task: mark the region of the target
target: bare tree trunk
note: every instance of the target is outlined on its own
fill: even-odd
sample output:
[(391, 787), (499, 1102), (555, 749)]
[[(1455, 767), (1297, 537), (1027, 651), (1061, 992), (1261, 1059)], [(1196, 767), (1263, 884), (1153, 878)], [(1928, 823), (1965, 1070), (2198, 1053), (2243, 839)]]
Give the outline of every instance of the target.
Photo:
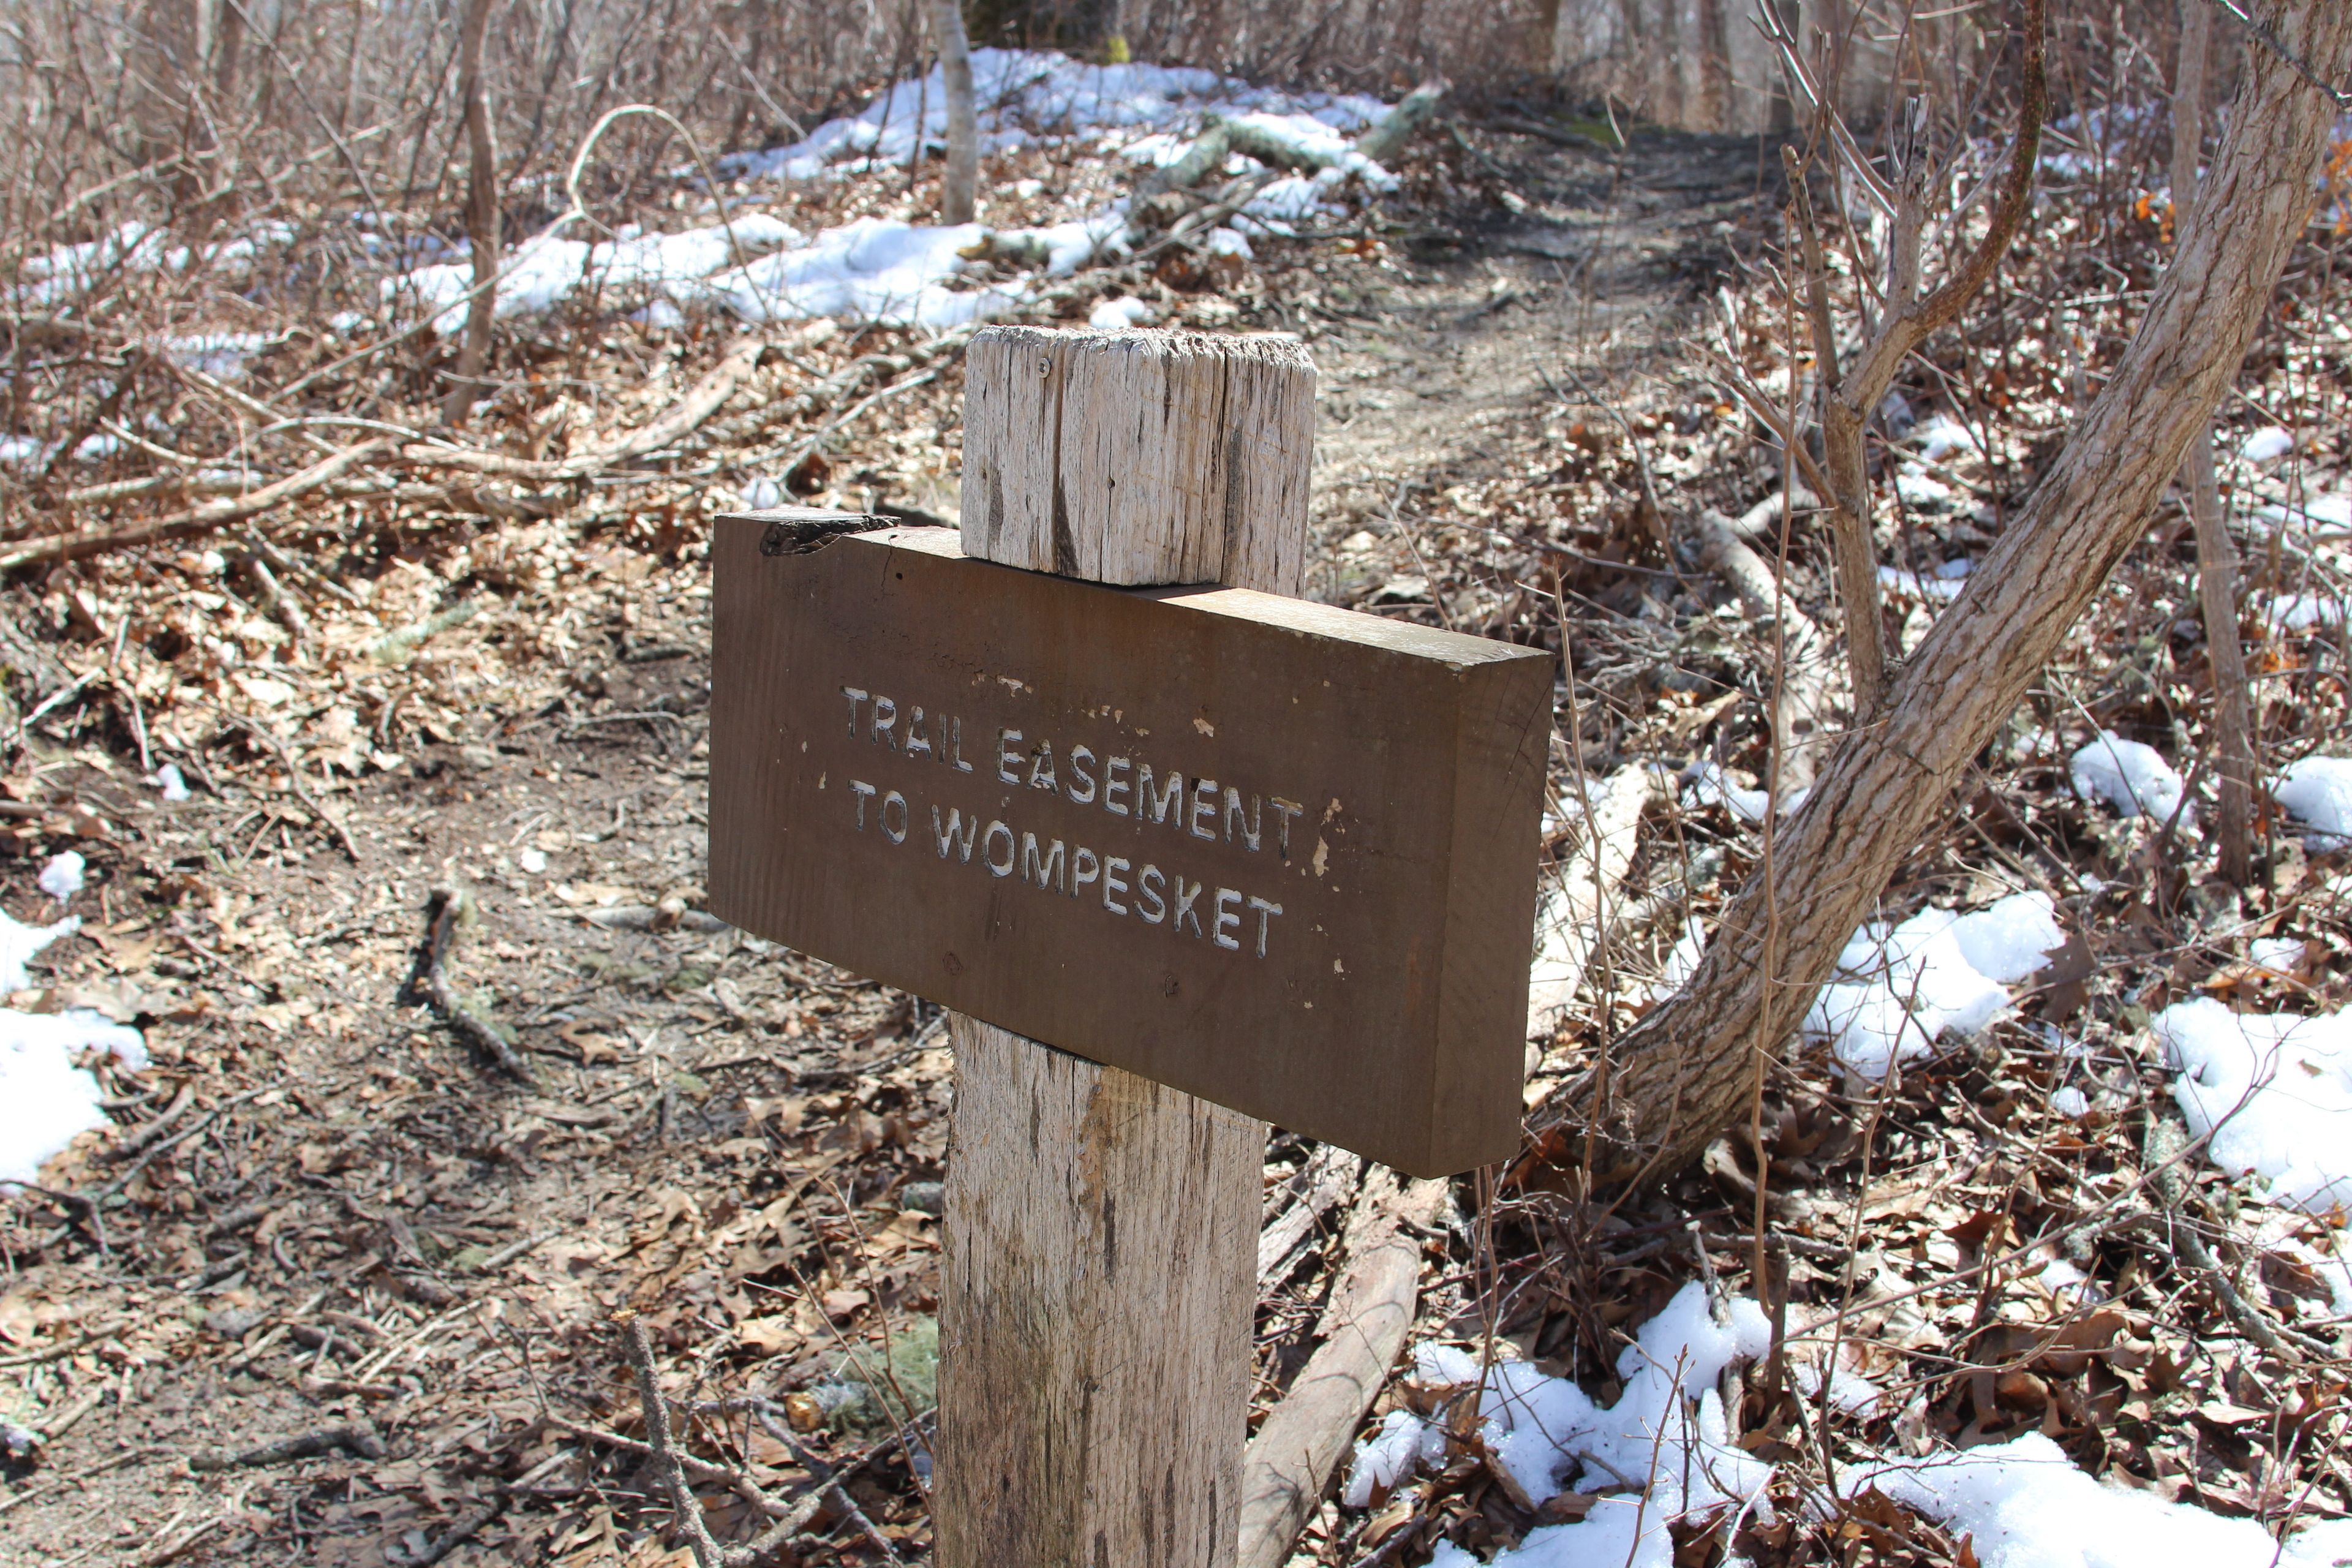
[(1698, 0), (1697, 15), (1701, 51), (1699, 84), (1699, 129), (1718, 134), (1732, 130), (1732, 68), (1726, 0)]
[(235, 118), (235, 100), (241, 64), (241, 56), (246, 20), (237, 5), (220, 0), (213, 66), (215, 93), (219, 112), (226, 118)]
[[(198, 52), (205, 27), (205, 0), (150, 0), (140, 8), (131, 47), (132, 131), (141, 159), (151, 161), (190, 151), (190, 134), (194, 121), (193, 85), (202, 80), (202, 62)], [(189, 171), (184, 171), (176, 184), (193, 195)]]
[[(2220, 504), (2212, 433), (2209, 426), (2194, 441), (2183, 478), (2189, 495), (2197, 548), (2200, 601), (2214, 699), (2213, 720), (2219, 761), (2217, 840), (2221, 875), (2239, 888), (2250, 884), (2252, 870), (2252, 787), (2255, 773), (2248, 685), (2240, 627), (2237, 594), (2239, 560)], [(2174, 139), (2171, 174), (2176, 234), (2196, 207), (2210, 31), (2210, 10), (2203, 0), (2181, 0), (2181, 36), (2172, 108)]]
[(1686, 121), (1686, 96), (1685, 71), (1688, 65), (1683, 28), (1683, 0), (1658, 0), (1658, 35), (1661, 55), (1650, 86), (1654, 94), (1653, 113), (1659, 121), (1677, 129), (1689, 129)]
[[(1896, 681), (1882, 723), (1851, 731), (1780, 838), (1777, 889), (1755, 879), (1735, 899), (1686, 988), (1651, 1012), (1621, 1045), (1617, 1068), (1599, 1097), (1591, 1078), (1568, 1089), (1534, 1119), (1538, 1156), (1562, 1155), (1580, 1124), (1591, 1125), (1608, 1152), (1598, 1168), (1617, 1178), (1682, 1165), (1746, 1114), (1759, 1057), (1776, 1057), (1894, 871), (1941, 819), (1955, 783), (2015, 706), (2135, 541), (2236, 373), (2308, 213), (2336, 111), (2325, 95), (2266, 49), (2249, 48), (2246, 74), (2210, 178), (2130, 347), (2025, 505), (1958, 601), (1939, 617)], [(2336, 0), (2291, 0), (2264, 8), (2283, 43), (2326, 79), (2352, 76), (2352, 8)]]
[(469, 153), (467, 223), (475, 293), (469, 303), (461, 348), (443, 411), (444, 423), (453, 426), (464, 423), (479, 394), (479, 378), (488, 363), (497, 293), (490, 285), (500, 266), (500, 220), (496, 145), (482, 67), (482, 48), (493, 0), (467, 0), (461, 25), (459, 56), (461, 105)]
[[(973, 83), (968, 39), (959, 0), (934, 0), (933, 18), (947, 100), (947, 152), (941, 203), (942, 221), (948, 225), (962, 225), (974, 221), (978, 152)], [(921, 137), (919, 126), (917, 142), (919, 148)]]

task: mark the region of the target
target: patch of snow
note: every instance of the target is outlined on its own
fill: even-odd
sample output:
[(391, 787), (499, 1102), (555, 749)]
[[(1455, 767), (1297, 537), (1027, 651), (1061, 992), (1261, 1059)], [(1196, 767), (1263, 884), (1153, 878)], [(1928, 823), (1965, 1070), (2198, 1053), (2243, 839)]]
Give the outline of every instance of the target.
[(1231, 256), (1245, 261), (1255, 259), (1255, 253), (1245, 236), (1231, 226), (1219, 226), (1210, 230), (1205, 237), (1203, 248), (1212, 256)]
[(1273, 180), (1258, 191), (1242, 209), (1241, 219), (1271, 233), (1289, 233), (1291, 226), (1313, 216), (1324, 207), (1326, 195), (1345, 177), (1339, 170), (1326, 169), (1310, 175), (1291, 174)]
[(72, 1010), (58, 1014), (33, 1014), (0, 1009), (0, 1182), (29, 1182), (37, 1179), (41, 1166), (83, 1132), (110, 1123), (100, 1103), (104, 1092), (93, 1075), (75, 1065), (87, 1050), (108, 1049), (133, 1071), (145, 1068), (148, 1058), (141, 1034), (89, 1011)]
[(54, 942), (80, 929), (80, 918), (72, 916), (44, 927), (26, 927), (0, 910), (0, 994), (26, 989), (29, 984), (26, 963)]
[(1895, 489), (1901, 500), (1911, 505), (1931, 509), (1945, 508), (1957, 499), (1958, 492), (1950, 486), (1920, 469), (1907, 468), (1897, 473)]
[(2259, 615), (2265, 624), (2283, 630), (2302, 631), (2323, 626), (2342, 626), (2347, 619), (2347, 601), (2341, 597), (2297, 593), (2265, 596), (2259, 604)]
[[(1573, 1483), (1579, 1491), (1608, 1491), (1581, 1521), (1532, 1530), (1518, 1547), (1493, 1558), (1496, 1568), (1552, 1568), (1571, 1563), (1606, 1563), (1614, 1568), (1672, 1568), (1672, 1523), (1728, 1507), (1771, 1518), (1764, 1492), (1772, 1468), (1729, 1443), (1717, 1384), (1726, 1366), (1761, 1355), (1769, 1345), (1770, 1325), (1752, 1300), (1730, 1301), (1727, 1326), (1713, 1320), (1702, 1285), (1685, 1285), (1618, 1359), (1623, 1391), (1613, 1405), (1601, 1409), (1571, 1380), (1548, 1376), (1526, 1363), (1496, 1363), (1480, 1375), (1477, 1359), (1451, 1346), (1423, 1345), (1416, 1351), (1416, 1375), (1423, 1383), (1476, 1385), (1482, 1440), (1533, 1501), (1539, 1505)], [(1443, 1462), (1444, 1429), (1400, 1410), (1371, 1442), (1359, 1446), (1342, 1497), (1370, 1496), (1375, 1466), (1396, 1465), (1399, 1481), (1419, 1466)], [(1432, 1563), (1475, 1563), (1458, 1550)], [(1622, 1478), (1636, 1478), (1643, 1490), (1626, 1489)]]
[(1921, 1458), (1894, 1458), (1852, 1469), (1853, 1489), (1874, 1487), (1891, 1499), (1937, 1521), (1951, 1535), (1969, 1537), (1982, 1568), (2144, 1568), (2150, 1563), (2195, 1563), (2202, 1568), (2319, 1568), (2352, 1542), (2336, 1521), (2308, 1529), (2282, 1546), (2257, 1522), (2162, 1500), (2152, 1493), (2104, 1485), (2076, 1466), (2054, 1442), (2038, 1432), (2011, 1441)]
[(2183, 829), (2194, 828), (2194, 809), (2183, 805), (2184, 782), (2152, 747), (2101, 731), (2096, 738), (2074, 753), (2069, 764), (2074, 791), (2084, 799), (2102, 799), (2126, 818), (2146, 815), (2161, 823), (2170, 819), (2177, 808)]
[(1375, 1491), (1387, 1492), (1422, 1468), (1443, 1463), (1445, 1431), (1403, 1408), (1389, 1412), (1378, 1435), (1355, 1445), (1354, 1458), (1340, 1494), (1342, 1505), (1360, 1510), (1369, 1506)]
[(2052, 1092), (2049, 1102), (2053, 1113), (2076, 1121), (2089, 1114), (2090, 1107), (2087, 1098), (2080, 1088), (2068, 1084)]
[(2175, 1079), (2172, 1091), (2193, 1136), (2212, 1135), (2206, 1152), (2213, 1163), (2235, 1174), (2265, 1177), (2274, 1199), (2320, 1215), (2337, 1205), (2352, 1207), (2352, 1016), (2238, 1015), (2213, 997), (2200, 997), (2167, 1007), (2151, 1021), (2152, 1033)]
[[(58, 449), (58, 443), (44, 443), (31, 437), (13, 436), (0, 438), (0, 461), (26, 468), (39, 468), (48, 465)], [(120, 450), (122, 444), (120, 438), (110, 434), (100, 433), (85, 437), (68, 457), (75, 462), (90, 462), (111, 455)]]
[(1938, 602), (1948, 602), (1957, 598), (1965, 586), (1970, 563), (1964, 560), (1946, 565), (1956, 565), (1961, 569), (1955, 573), (1941, 569), (1927, 575), (1888, 566), (1878, 568), (1881, 586), (1891, 592), (1904, 594), (1916, 598)]
[(2299, 507), (2268, 503), (2254, 508), (2250, 515), (2264, 522), (2284, 527), (2290, 536), (2315, 542), (2340, 540), (2352, 531), (2352, 493), (2334, 493), (2307, 498)]
[(656, 331), (672, 331), (683, 326), (686, 321), (684, 314), (668, 298), (656, 298), (632, 316), (632, 320)]
[[(564, 238), (551, 228), (523, 241), (502, 258), (495, 313), (500, 320), (542, 315), (583, 289), (620, 291), (652, 290), (691, 299), (698, 283), (745, 260), (807, 242), (802, 232), (765, 213), (747, 212), (734, 215), (730, 223), (667, 234), (647, 235), (625, 231), (614, 240), (599, 243)], [(454, 335), (463, 326), (466, 296), (474, 286), (472, 263), (463, 258), (427, 265), (383, 279), (381, 289), (388, 304), (412, 300), (438, 313), (433, 330), (443, 336)]]
[(2257, 937), (2249, 942), (2249, 961), (2255, 966), (2284, 976), (2291, 976), (2302, 968), (2306, 944), (2302, 939), (2290, 937)]
[(2238, 455), (2242, 461), (2257, 464), (2270, 463), (2286, 456), (2294, 449), (2295, 442), (2292, 435), (2284, 428), (2274, 426), (2262, 428), (2250, 435), (2241, 446)]
[(2271, 786), (2271, 794), (2288, 812), (2309, 829), (2305, 846), (2318, 851), (2352, 846), (2352, 760), (2327, 756), (2309, 756), (2290, 764)]
[(805, 244), (778, 252), (745, 267), (715, 273), (696, 285), (689, 297), (721, 305), (745, 322), (842, 316), (887, 324), (945, 329), (1000, 313), (1013, 301), (995, 289), (953, 290), (944, 283), (958, 275), (961, 251), (982, 239), (982, 226), (928, 226), (866, 216), (822, 232)]
[(1826, 1045), (1845, 1069), (1874, 1081), (1884, 1079), (1895, 1064), (1927, 1056), (1937, 1037), (1949, 1031), (1967, 1037), (1978, 1033), (2011, 1005), (2010, 986), (2041, 969), (2064, 940), (2048, 894), (2029, 892), (2011, 895), (1968, 915), (1931, 908), (1890, 929), (1880, 921), (1866, 925), (1852, 938), (1840, 956), (1835, 975), (1818, 995), (1801, 1026), (1806, 1037)]
[(1688, 917), (1684, 930), (1666, 957), (1660, 978), (1653, 991), (1653, 999), (1658, 999), (1680, 991), (1695, 973), (1705, 950), (1706, 935), (1703, 926), (1696, 917)]
[(86, 860), (79, 851), (68, 850), (51, 858), (37, 879), (39, 888), (60, 904), (69, 901), (85, 885)]
[[(1701, 1285), (1685, 1285), (1619, 1359), (1624, 1391), (1614, 1406), (1601, 1410), (1570, 1381), (1548, 1377), (1525, 1363), (1498, 1363), (1481, 1374), (1476, 1357), (1442, 1343), (1416, 1347), (1414, 1378), (1424, 1384), (1478, 1385), (1480, 1437), (1538, 1505), (1565, 1489), (1602, 1493), (1582, 1521), (1538, 1528), (1491, 1559), (1486, 1568), (1671, 1568), (1674, 1523), (1740, 1509), (1769, 1523), (1770, 1466), (1728, 1444), (1715, 1385), (1724, 1367), (1768, 1350), (1770, 1325), (1752, 1300), (1732, 1300), (1727, 1327), (1714, 1322)], [(1850, 1496), (1872, 1487), (1969, 1541), (1982, 1568), (2134, 1568), (2193, 1562), (2200, 1568), (2332, 1568), (2352, 1558), (2352, 1521), (2321, 1521), (2278, 1542), (2258, 1523), (2096, 1481), (2046, 1436), (2034, 1432), (2007, 1443), (1914, 1458), (1885, 1455), (1850, 1467)], [(1402, 1409), (1358, 1447), (1341, 1498), (1352, 1509), (1445, 1461), (1444, 1428)], [(1832, 1405), (1864, 1419), (1885, 1411), (1884, 1393), (1863, 1374), (1839, 1368), (1829, 1381)], [(1448, 1542), (1438, 1544), (1430, 1568), (1479, 1568), (1478, 1557)], [(1801, 1388), (1818, 1396), (1821, 1368), (1800, 1359), (1791, 1367)]]
[(198, 250), (170, 244), (166, 233), (133, 219), (92, 240), (61, 246), (26, 259), (17, 274), (24, 281), (0, 290), (0, 296), (25, 309), (47, 310), (67, 305), (98, 283), (129, 275), (215, 269), (233, 277), (247, 275), (265, 247), (284, 247), (296, 237), (291, 224), (271, 218), (254, 225), (248, 231)]
[[(1880, 1412), (1884, 1392), (1878, 1384), (1865, 1374), (1842, 1365), (1835, 1369), (1829, 1381), (1829, 1401), (1832, 1408), (1862, 1419), (1871, 1419)], [(1795, 1360), (1790, 1367), (1801, 1393), (1809, 1401), (1819, 1401), (1822, 1391), (1822, 1377), (1819, 1362), (1812, 1360)]]
[[(988, 232), (979, 226), (936, 226), (869, 217), (807, 237), (766, 213), (747, 209), (723, 224), (660, 236), (626, 230), (605, 243), (569, 238), (551, 229), (521, 243), (504, 258), (495, 309), (500, 318), (541, 314), (586, 289), (650, 292), (637, 312), (649, 326), (677, 326), (697, 305), (720, 307), (749, 322), (832, 316), (940, 330), (1002, 314), (1025, 290), (952, 287), (967, 266), (961, 255)], [(1166, 162), (1180, 157), (1211, 113), (1245, 123), (1335, 163), (1313, 174), (1272, 180), (1231, 225), (1208, 237), (1212, 253), (1249, 256), (1244, 226), (1276, 230), (1328, 207), (1337, 188), (1352, 179), (1376, 191), (1394, 188), (1394, 177), (1354, 151), (1350, 138), (1387, 112), (1378, 99), (1254, 87), (1205, 70), (1139, 65), (1095, 66), (1051, 53), (982, 48), (972, 53), (982, 153), (1017, 148), (1039, 135), (1089, 139), (1105, 153)], [(827, 122), (792, 146), (720, 158), (719, 168), (739, 179), (806, 179), (900, 163), (945, 137), (945, 92), (937, 68), (927, 79), (899, 81), (856, 115)], [(403, 252), (382, 287), (386, 301), (436, 313), (435, 330), (446, 336), (458, 331), (473, 270), (462, 246)], [(1126, 203), (1119, 199), (1097, 212), (1001, 236), (1037, 242), (1052, 278), (1122, 251), (1127, 231)], [(1012, 187), (1015, 195), (1043, 194), (1030, 180)]]
[(779, 480), (764, 477), (756, 477), (746, 481), (740, 491), (740, 505), (746, 510), (753, 510), (771, 509), (789, 504), (792, 499), (790, 493)]
[(1089, 312), (1087, 326), (1097, 331), (1117, 331), (1150, 325), (1158, 317), (1156, 309), (1144, 300), (1130, 295), (1100, 301)]
[[(1052, 52), (982, 47), (971, 51), (977, 133), (982, 156), (1024, 145), (1037, 135), (1090, 137), (1106, 150), (1157, 157), (1161, 144), (1174, 143), (1162, 161), (1173, 161), (1211, 112), (1234, 118), (1265, 116), (1301, 135), (1358, 133), (1385, 114), (1386, 105), (1369, 97), (1255, 87), (1206, 69), (1137, 63), (1096, 65)], [(898, 81), (856, 114), (821, 124), (801, 142), (761, 152), (728, 154), (718, 161), (721, 172), (738, 178), (814, 180), (838, 166), (849, 169), (908, 161), (918, 145), (944, 146), (947, 110), (943, 72), (935, 67), (927, 77)]]
[(1099, 256), (1116, 254), (1123, 249), (1126, 226), (1124, 200), (1090, 217), (1021, 232), (1045, 244), (1048, 257), (1045, 271), (1049, 277), (1067, 277)]
[(168, 803), (181, 803), (190, 798), (190, 792), (180, 769), (173, 763), (168, 762), (162, 764), (146, 781), (157, 786), (163, 799)]
[[(1685, 772), (1684, 785), (1696, 804), (1703, 805), (1722, 805), (1739, 822), (1752, 826), (1764, 820), (1770, 792), (1742, 787), (1731, 782), (1720, 765), (1709, 759)], [(1785, 816), (1799, 808), (1810, 791), (1801, 787), (1782, 792), (1778, 804), (1779, 815)]]
[(1989, 978), (2004, 984), (2017, 984), (2046, 966), (2053, 951), (2064, 944), (2065, 934), (2055, 920), (2054, 903), (2046, 893), (2032, 891), (2005, 896), (1990, 906), (1958, 918), (1951, 925), (1953, 939), (1970, 965)]
[(1978, 438), (1967, 426), (1948, 414), (1939, 413), (1914, 428), (1910, 438), (1926, 460), (1936, 463), (1958, 453), (1978, 450)]
[(248, 332), (219, 332), (166, 339), (163, 344), (164, 353), (175, 363), (224, 382), (240, 378), (249, 359), (283, 340), (268, 333)]

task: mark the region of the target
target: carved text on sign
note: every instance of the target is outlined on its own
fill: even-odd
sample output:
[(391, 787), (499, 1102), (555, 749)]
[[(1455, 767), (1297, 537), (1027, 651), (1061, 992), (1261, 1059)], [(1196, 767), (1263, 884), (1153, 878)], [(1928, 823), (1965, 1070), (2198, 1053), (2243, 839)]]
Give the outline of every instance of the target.
[[(1284, 907), (1255, 892), (1209, 883), (1155, 860), (1040, 834), (970, 807), (968, 791), (961, 804), (928, 803), (929, 842), (941, 860), (978, 867), (995, 879), (1013, 878), (1038, 889), (1097, 901), (1103, 912), (1211, 942), (1216, 948), (1267, 956), (1271, 925)], [(1071, 741), (1059, 753), (1049, 738), (1030, 739), (1019, 727), (997, 726), (992, 759), (996, 780), (1128, 820), (1139, 837), (1147, 823), (1181, 836), (1290, 858), (1291, 825), (1306, 807), (1281, 795), (1267, 796), (1169, 767)], [(847, 735), (919, 764), (937, 763), (954, 773), (974, 772), (962, 754), (962, 718), (916, 705), (903, 711), (895, 699), (844, 684), (848, 708)], [(877, 831), (892, 845), (906, 845), (924, 805), (931, 770), (919, 767), (908, 781), (916, 801), (899, 788), (855, 777), (846, 780), (856, 831)]]

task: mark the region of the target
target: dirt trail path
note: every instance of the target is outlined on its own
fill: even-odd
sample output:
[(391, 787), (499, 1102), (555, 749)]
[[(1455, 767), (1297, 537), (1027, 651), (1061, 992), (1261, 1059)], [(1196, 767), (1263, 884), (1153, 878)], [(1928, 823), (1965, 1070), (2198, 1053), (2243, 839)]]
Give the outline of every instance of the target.
[[(526, 710), (487, 691), (473, 727), (411, 745), (404, 764), (331, 796), (357, 853), (354, 864), (296, 792), (220, 782), (163, 806), (123, 758), (89, 748), (47, 758), (42, 786), (100, 808), (114, 826), (77, 903), (90, 932), (58, 944), (38, 984), (100, 994), (144, 1024), (162, 1082), (196, 1086), (181, 1142), (138, 1171), (102, 1215), (106, 1246), (26, 1199), (8, 1229), (16, 1282), (0, 1300), (0, 1394), (54, 1427), (43, 1458), (0, 1494), (0, 1563), (305, 1561), (338, 1563), (677, 1562), (643, 1534), (649, 1479), (625, 1456), (543, 1418), (635, 1431), (605, 1319), (635, 1307), (708, 1395), (788, 1392), (834, 1379), (844, 1343), (915, 1321), (931, 1308), (948, 1062), (930, 1009), (719, 928), (696, 913), (704, 851), (708, 603), (695, 560), (637, 554), (583, 575), (594, 605), (562, 700)], [(1482, 186), (1372, 247), (1272, 274), (1261, 325), (1306, 325), (1323, 376), (1316, 521), (1329, 555), (1318, 590), (1356, 600), (1374, 575), (1407, 570), (1401, 541), (1346, 547), (1396, 497), (1518, 472), (1565, 364), (1625, 387), (1675, 366), (1699, 314), (1693, 286), (1754, 203), (1757, 144), (1642, 138), (1623, 158), (1517, 137), (1488, 153)], [(429, 889), (467, 884), (479, 910), (450, 963), (457, 984), (515, 1033), (535, 1088), (475, 1058), (410, 991)], [(902, 1455), (885, 1430), (849, 1424), (803, 1438), (849, 1465), (846, 1494), (909, 1560), (928, 1548)], [(336, 1449), (299, 1461), (190, 1474), (189, 1458), (364, 1421), (383, 1436), (383, 1458)], [(756, 1481), (788, 1493), (792, 1458), (774, 1437), (736, 1423), (732, 1443)], [(808, 1561), (877, 1561), (856, 1518), (828, 1503)], [(36, 857), (63, 845), (31, 824), (4, 887), (11, 910), (34, 917)], [(134, 1163), (91, 1149), (50, 1168), (82, 1191), (102, 1190)]]

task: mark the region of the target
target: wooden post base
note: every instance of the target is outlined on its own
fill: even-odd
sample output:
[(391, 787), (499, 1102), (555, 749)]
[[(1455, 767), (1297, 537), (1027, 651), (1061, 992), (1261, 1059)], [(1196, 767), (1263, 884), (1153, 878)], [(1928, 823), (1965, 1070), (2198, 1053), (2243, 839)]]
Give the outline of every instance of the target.
[(1247, 1411), (1265, 1123), (960, 1016), (952, 1021), (956, 1062), (955, 1132), (946, 1186), (939, 1454), (934, 1500), (940, 1568), (1228, 1568), (1234, 1562)]

